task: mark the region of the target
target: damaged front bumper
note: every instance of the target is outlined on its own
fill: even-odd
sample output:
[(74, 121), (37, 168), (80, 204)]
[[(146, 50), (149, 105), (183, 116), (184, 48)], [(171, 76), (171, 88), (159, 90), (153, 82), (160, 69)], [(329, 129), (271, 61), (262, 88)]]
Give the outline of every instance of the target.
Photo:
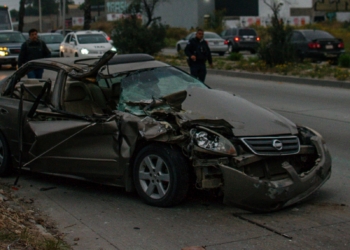
[(277, 210), (303, 200), (316, 191), (330, 178), (331, 172), (331, 158), (328, 149), (319, 136), (312, 136), (311, 141), (316, 148), (319, 157), (314, 167), (308, 171), (304, 172), (298, 174), (294, 167), (287, 161), (282, 164), (282, 168), (284, 168), (288, 176), (282, 179), (274, 180), (259, 179), (255, 177), (251, 177), (235, 168), (222, 164), (219, 165), (223, 176), (224, 186), (223, 184), (224, 198), (224, 203), (237, 205), (246, 209), (262, 212), (268, 212)]

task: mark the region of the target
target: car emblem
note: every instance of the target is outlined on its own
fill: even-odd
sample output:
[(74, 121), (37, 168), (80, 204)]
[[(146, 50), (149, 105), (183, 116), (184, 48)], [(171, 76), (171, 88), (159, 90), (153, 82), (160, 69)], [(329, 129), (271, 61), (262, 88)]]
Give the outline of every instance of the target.
[(278, 140), (273, 140), (272, 145), (273, 147), (279, 151), (282, 150), (283, 146), (282, 142)]

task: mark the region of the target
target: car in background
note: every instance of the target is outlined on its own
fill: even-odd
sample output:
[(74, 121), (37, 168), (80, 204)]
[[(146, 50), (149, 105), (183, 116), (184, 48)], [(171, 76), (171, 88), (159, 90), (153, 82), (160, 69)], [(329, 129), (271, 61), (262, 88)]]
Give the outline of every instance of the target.
[(0, 31), (0, 67), (4, 64), (11, 64), (12, 68), (17, 66), (18, 57), (20, 52), (21, 46), (26, 40), (22, 33), (17, 31)]
[[(100, 58), (47, 58), (29, 61), (11, 75), (0, 82), (0, 137), (0, 177), (9, 174), (13, 168), (21, 168), (35, 172), (71, 177), (123, 187), (128, 191), (136, 190), (141, 198), (148, 204), (161, 207), (175, 206), (185, 199), (190, 187), (221, 194), (224, 204), (235, 204), (247, 209), (266, 212), (275, 211), (303, 200), (319, 189), (331, 176), (331, 157), (324, 140), (320, 134), (311, 128), (296, 124), (272, 110), (258, 106), (237, 95), (209, 87), (184, 71), (165, 63), (156, 60), (150, 55), (138, 54), (115, 55), (115, 51), (108, 51)], [(44, 79), (27, 79), (26, 73), (38, 67), (44, 68)]]
[(106, 51), (111, 50), (116, 50), (106, 38), (104, 32), (100, 31), (77, 31), (68, 33), (62, 42), (60, 46), (60, 57), (101, 57)]
[(45, 42), (47, 46), (51, 53), (51, 57), (59, 57), (60, 51), (60, 45), (64, 38), (61, 34), (57, 33), (41, 33), (39, 34), (38, 34), (40, 39)]
[[(226, 52), (228, 48), (227, 44), (225, 44), (225, 40), (223, 39), (217, 34), (213, 32), (209, 32), (205, 31), (204, 34), (204, 38), (207, 42), (210, 49), (212, 53), (217, 53), (221, 56), (223, 56)], [(177, 42), (176, 47), (177, 51), (180, 52), (180, 51), (185, 49), (187, 44), (189, 40), (195, 37), (196, 33), (197, 32), (190, 33), (187, 37), (182, 39)]]
[(66, 29), (65, 28), (64, 33), (62, 29), (57, 29), (59, 30), (51, 30), (52, 33), (58, 33), (64, 36), (71, 32), (72, 32), (74, 31), (70, 29)]
[(29, 39), (29, 36), (28, 32), (22, 32), (22, 35), (26, 38), (24, 39)]
[(254, 54), (256, 53), (259, 46), (260, 41), (260, 37), (258, 36), (256, 31), (252, 28), (230, 28), (225, 30), (221, 33), (221, 37), (227, 41), (228, 45), (228, 51), (229, 53), (233, 52), (237, 52), (245, 50), (247, 50)]
[(344, 48), (344, 44), (342, 39), (336, 38), (328, 32), (321, 30), (306, 29), (302, 30), (295, 30), (291, 32), (290, 38), (290, 42), (293, 46), (296, 52), (297, 58), (301, 61), (306, 58), (308, 58), (319, 61), (328, 60), (336, 62), (341, 54), (345, 52)]

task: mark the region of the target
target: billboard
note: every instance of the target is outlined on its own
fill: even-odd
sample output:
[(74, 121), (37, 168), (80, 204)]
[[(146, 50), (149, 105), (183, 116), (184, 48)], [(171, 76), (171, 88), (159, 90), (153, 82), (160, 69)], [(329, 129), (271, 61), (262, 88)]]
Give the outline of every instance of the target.
[[(240, 17), (240, 23), (241, 27), (247, 27), (251, 25), (263, 26), (267, 26), (271, 25), (271, 17), (253, 16), (249, 16), (251, 17)], [(310, 17), (308, 16), (291, 16), (289, 17), (284, 17), (282, 18), (284, 23), (293, 26), (301, 26), (310, 23)]]
[(314, 8), (317, 11), (338, 12), (336, 11), (350, 11), (350, 0), (317, 0), (315, 3)]

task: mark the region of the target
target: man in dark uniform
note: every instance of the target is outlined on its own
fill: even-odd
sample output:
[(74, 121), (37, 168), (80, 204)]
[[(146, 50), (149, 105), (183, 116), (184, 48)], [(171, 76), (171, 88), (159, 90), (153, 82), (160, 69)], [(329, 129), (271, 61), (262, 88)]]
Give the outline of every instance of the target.
[(185, 54), (187, 55), (188, 59), (188, 63), (190, 67), (190, 71), (191, 75), (203, 82), (204, 82), (206, 75), (207, 71), (206, 70), (206, 61), (208, 60), (209, 64), (212, 69), (213, 66), (212, 61), (211, 52), (206, 41), (203, 39), (204, 35), (204, 31), (202, 29), (198, 29), (194, 38), (190, 39), (185, 49)]
[[(22, 44), (20, 53), (18, 59), (18, 67), (20, 67), (27, 62), (32, 60), (51, 57), (51, 53), (49, 49), (47, 47), (44, 41), (40, 40), (38, 37), (38, 32), (36, 29), (32, 29), (28, 31), (29, 35), (29, 39), (25, 42)], [(41, 79), (43, 74), (43, 69), (36, 69), (27, 73), (27, 77), (30, 78), (36, 78)]]

